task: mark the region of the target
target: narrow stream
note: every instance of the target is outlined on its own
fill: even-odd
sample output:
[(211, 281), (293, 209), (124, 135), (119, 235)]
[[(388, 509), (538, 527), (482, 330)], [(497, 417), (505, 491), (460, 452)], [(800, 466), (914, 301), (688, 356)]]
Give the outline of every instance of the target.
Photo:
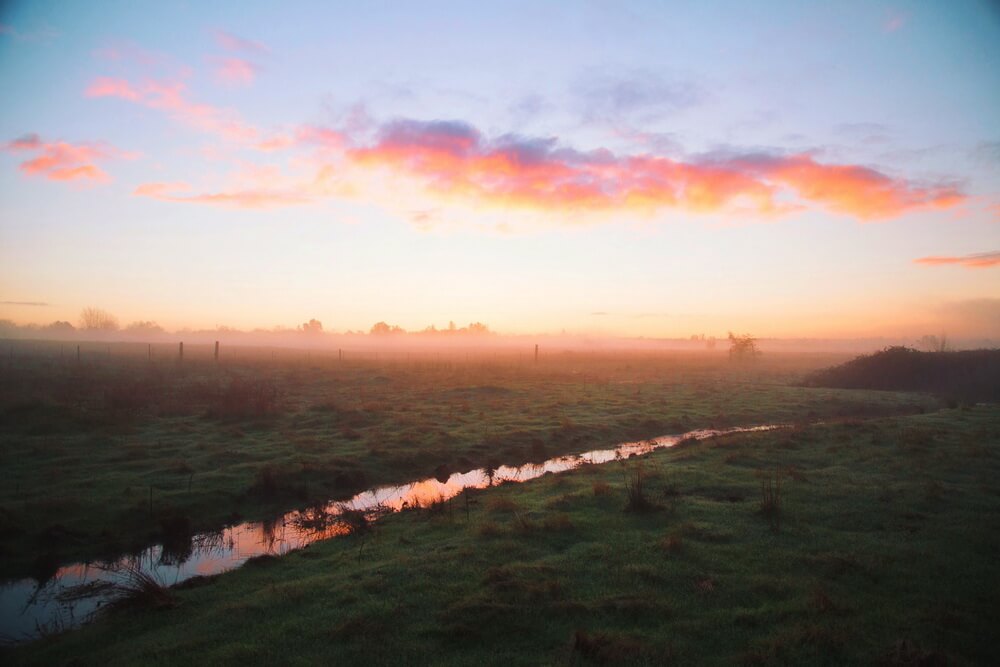
[(620, 444), (614, 448), (557, 457), (536, 464), (530, 463), (518, 467), (502, 466), (493, 471), (482, 469), (452, 474), (445, 480), (430, 478), (399, 486), (384, 486), (361, 493), (346, 501), (332, 502), (324, 507), (289, 512), (272, 521), (240, 523), (215, 532), (196, 535), (180, 549), (156, 545), (140, 553), (108, 563), (77, 563), (60, 568), (52, 578), (42, 584), (30, 578), (0, 583), (0, 639), (10, 642), (28, 641), (47, 633), (77, 626), (87, 621), (114, 595), (117, 585), (124, 581), (130, 568), (150, 574), (164, 584), (173, 585), (197, 576), (208, 576), (234, 569), (256, 556), (284, 554), (315, 542), (349, 533), (348, 526), (337, 518), (347, 511), (362, 511), (371, 521), (383, 514), (453, 498), (467, 488), (485, 488), (501, 482), (524, 482), (549, 473), (558, 473), (586, 464), (599, 464), (645, 454), (689, 439), (700, 440), (732, 433), (772, 430), (780, 425), (695, 430), (682, 434)]

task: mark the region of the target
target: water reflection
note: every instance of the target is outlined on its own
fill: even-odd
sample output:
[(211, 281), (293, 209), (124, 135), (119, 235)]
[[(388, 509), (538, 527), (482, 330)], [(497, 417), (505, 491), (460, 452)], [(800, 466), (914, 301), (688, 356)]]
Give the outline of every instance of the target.
[(550, 473), (557, 473), (587, 464), (598, 464), (648, 453), (655, 449), (672, 446), (683, 440), (699, 440), (728, 433), (769, 430), (780, 427), (769, 425), (716, 430), (696, 430), (684, 434), (622, 444), (614, 448), (552, 458), (541, 463), (530, 463), (519, 467), (491, 465), (487, 468), (445, 475), (445, 469), (436, 470), (434, 477), (404, 485), (382, 487), (361, 493), (347, 502), (333, 502), (293, 511), (269, 521), (243, 523), (212, 532), (193, 535), (180, 534), (167, 542), (110, 563), (75, 564), (62, 567), (43, 583), (28, 578), (0, 585), (0, 636), (10, 641), (22, 641), (85, 622), (106, 602), (132, 567), (151, 574), (165, 584), (172, 585), (196, 576), (209, 576), (236, 568), (251, 558), (263, 555), (281, 555), (314, 542), (351, 533), (359, 520), (367, 524), (383, 514), (409, 508), (430, 506), (456, 496), (466, 488), (485, 488), (503, 482), (523, 482)]

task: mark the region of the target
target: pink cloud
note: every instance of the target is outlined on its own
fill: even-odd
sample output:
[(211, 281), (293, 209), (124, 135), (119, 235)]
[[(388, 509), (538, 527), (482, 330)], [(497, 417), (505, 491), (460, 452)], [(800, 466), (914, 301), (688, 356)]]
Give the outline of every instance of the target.
[(265, 209), (309, 203), (310, 199), (306, 194), (297, 192), (273, 191), (255, 188), (237, 189), (228, 191), (209, 193), (189, 194), (190, 186), (184, 183), (172, 183), (153, 182), (141, 184), (133, 191), (133, 195), (148, 197), (162, 201), (201, 204), (224, 207), (246, 209)]
[(798, 209), (798, 205), (784, 203), (778, 194), (790, 193), (802, 202), (867, 221), (892, 218), (914, 210), (952, 207), (966, 197), (950, 185), (920, 186), (860, 165), (820, 164), (808, 155), (775, 156), (751, 154), (707, 161), (682, 161), (648, 154), (618, 155), (603, 149), (583, 153), (560, 145), (553, 139), (526, 138), (508, 135), (489, 142), (476, 128), (458, 121), (422, 121), (399, 120), (382, 127), (375, 143), (345, 150), (352, 164), (386, 169), (405, 174), (424, 183), (429, 190), (505, 206), (538, 210), (634, 210), (650, 212), (668, 208), (700, 212), (747, 210), (765, 216)]
[(126, 80), (101, 77), (92, 82), (85, 92), (86, 96), (95, 98), (112, 97), (123, 99), (150, 108), (163, 111), (177, 121), (234, 142), (249, 143), (260, 141), (260, 131), (255, 127), (242, 121), (236, 112), (194, 102), (188, 98), (185, 84), (179, 81), (161, 81), (149, 80), (137, 87)]
[(55, 181), (79, 181), (110, 182), (110, 177), (95, 162), (118, 158), (131, 158), (135, 155), (117, 149), (107, 144), (101, 143), (74, 144), (66, 142), (46, 142), (36, 134), (28, 134), (5, 144), (3, 150), (9, 152), (28, 152), (36, 154), (19, 165), (21, 171), (28, 175), (39, 176)]
[(215, 70), (216, 79), (225, 84), (230, 85), (248, 85), (252, 83), (255, 78), (258, 68), (256, 65), (248, 61), (233, 57), (226, 57), (218, 60)]
[[(823, 164), (810, 155), (739, 154), (696, 160), (681, 160), (648, 153), (617, 154), (605, 149), (581, 151), (560, 144), (556, 139), (504, 135), (491, 140), (474, 127), (461, 121), (419, 121), (403, 119), (384, 124), (366, 141), (344, 131), (310, 125), (301, 126), (293, 132), (254, 142), (259, 150), (276, 150), (292, 146), (317, 148), (313, 155), (296, 163), (314, 170), (315, 178), (300, 177), (280, 184), (281, 170), (270, 170), (264, 178), (243, 173), (238, 186), (207, 194), (193, 195), (179, 188), (135, 192), (165, 200), (256, 208), (295, 204), (321, 197), (340, 196), (352, 191), (351, 182), (378, 171), (402, 177), (426, 193), (503, 209), (576, 214), (633, 212), (647, 214), (673, 210), (701, 213), (728, 213), (768, 218), (808, 209), (823, 209), (865, 221), (891, 219), (914, 211), (952, 208), (968, 199), (954, 184), (919, 184), (858, 164)], [(158, 93), (157, 105), (190, 111), (178, 88)], [(190, 113), (199, 122), (215, 122), (213, 113)]]
[(929, 256), (916, 259), (913, 262), (926, 266), (958, 265), (968, 268), (987, 268), (1000, 266), (1000, 251), (995, 252), (991, 252), (971, 254), (962, 256)]
[(120, 79), (115, 79), (108, 77), (97, 77), (88, 87), (84, 93), (89, 97), (117, 97), (135, 102), (139, 102), (142, 96), (139, 92), (133, 89), (127, 81)]
[(220, 30), (216, 30), (214, 36), (217, 43), (220, 47), (228, 51), (264, 54), (268, 53), (269, 49), (261, 43), (246, 39), (226, 31)]

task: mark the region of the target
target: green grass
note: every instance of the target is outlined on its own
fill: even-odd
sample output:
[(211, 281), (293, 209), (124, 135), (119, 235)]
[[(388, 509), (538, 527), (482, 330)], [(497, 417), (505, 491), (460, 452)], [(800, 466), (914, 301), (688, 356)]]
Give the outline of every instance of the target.
[[(908, 411), (935, 401), (911, 394), (789, 387), (820, 360), (782, 357), (746, 365), (727, 364), (724, 355), (556, 355), (537, 365), (508, 356), (443, 361), (432, 359), (339, 362), (326, 358), (269, 361), (269, 354), (221, 365), (191, 358), (182, 365), (130, 356), (84, 358), (83, 363), (40, 353), (19, 355), (14, 366), (0, 369), (0, 576), (44, 574), (56, 563), (118, 554), (162, 538), (162, 526), (180, 517), (195, 530), (213, 529), (238, 518), (261, 518), (318, 500), (349, 496), (372, 486), (430, 477), (442, 463), (454, 470), (525, 461), (696, 428)], [(272, 412), (239, 416), (224, 399), (234, 379), (272, 385), (279, 394)]]
[[(386, 518), (366, 540), (359, 559), (360, 536), (335, 539), (220, 576), (199, 587), (176, 591), (180, 604), (170, 609), (113, 614), (91, 626), (11, 651), (7, 664), (295, 664), (832, 664), (996, 664), (1000, 654), (993, 639), (1000, 593), (995, 556), (1000, 546), (1000, 411), (994, 406), (732, 436), (660, 451), (640, 460), (586, 467), (519, 485), (505, 485), (477, 493), (468, 519), (460, 499), (451, 511), (403, 513)], [(644, 493), (659, 509), (627, 513), (625, 487), (641, 464)], [(779, 526), (761, 510), (763, 476), (781, 475)]]

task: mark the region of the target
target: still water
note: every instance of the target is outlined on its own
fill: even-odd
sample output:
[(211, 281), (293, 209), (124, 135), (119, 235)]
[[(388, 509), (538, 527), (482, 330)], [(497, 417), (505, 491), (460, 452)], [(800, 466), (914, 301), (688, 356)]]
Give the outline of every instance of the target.
[(129, 569), (138, 569), (153, 576), (165, 585), (174, 585), (196, 576), (209, 576), (237, 568), (251, 558), (263, 555), (281, 555), (319, 541), (351, 532), (343, 519), (345, 512), (363, 512), (370, 522), (384, 514), (453, 498), (467, 488), (486, 488), (501, 482), (524, 482), (549, 473), (559, 473), (581, 465), (600, 464), (644, 454), (688, 440), (700, 440), (724, 434), (776, 429), (777, 424), (714, 430), (706, 429), (621, 444), (613, 448), (557, 457), (516, 467), (502, 466), (494, 470), (480, 469), (416, 481), (405, 485), (380, 487), (361, 493), (346, 501), (332, 502), (325, 506), (293, 511), (270, 521), (240, 523), (215, 532), (196, 535), (181, 547), (153, 546), (138, 554), (125, 556), (114, 562), (73, 564), (62, 567), (46, 582), (23, 579), (0, 584), (0, 638), (10, 642), (34, 639), (44, 632), (76, 626), (90, 619), (115, 593), (116, 585), (124, 581)]

